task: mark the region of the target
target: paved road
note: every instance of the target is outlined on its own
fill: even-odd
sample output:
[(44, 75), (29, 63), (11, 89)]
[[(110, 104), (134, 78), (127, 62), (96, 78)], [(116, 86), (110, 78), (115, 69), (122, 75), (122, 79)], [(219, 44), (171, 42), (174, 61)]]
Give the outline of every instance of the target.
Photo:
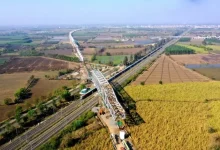
[(191, 30), (189, 29), (180, 36), (179, 37), (179, 38), (171, 40), (171, 41), (166, 44), (159, 50), (147, 58), (137, 65), (135, 66), (131, 69), (126, 72), (122, 75), (112, 81), (112, 82), (116, 82), (120, 84), (121, 84), (127, 79), (131, 76), (134, 75), (140, 70), (148, 64), (153, 60), (157, 58), (159, 55), (163, 53), (165, 49), (171, 45), (175, 44), (179, 39), (180, 38), (188, 32)]
[[(0, 147), (1, 150), (9, 150), (18, 149), (22, 147), (24, 147), (24, 149), (29, 146), (33, 148), (33, 149), (43, 143), (47, 140), (53, 135), (62, 129), (69, 123), (85, 111), (92, 107), (93, 106), (98, 103), (98, 97), (93, 95), (82, 101), (78, 100), (73, 102), (68, 106), (62, 109), (43, 122), (38, 125), (35, 126), (20, 136), (16, 138), (12, 141)], [(85, 104), (81, 103), (85, 102)], [(81, 107), (79, 106), (82, 105)]]

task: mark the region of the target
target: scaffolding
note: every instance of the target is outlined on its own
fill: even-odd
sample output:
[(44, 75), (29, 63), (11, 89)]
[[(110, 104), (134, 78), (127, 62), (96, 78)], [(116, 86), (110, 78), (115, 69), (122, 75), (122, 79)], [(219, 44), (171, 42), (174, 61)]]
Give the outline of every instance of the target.
[(91, 71), (92, 75), (92, 80), (94, 83), (99, 93), (102, 97), (104, 104), (109, 110), (111, 115), (115, 120), (120, 119), (125, 119), (126, 115), (125, 116), (125, 111), (121, 105), (118, 101), (118, 100), (113, 89), (109, 83), (100, 71), (96, 70), (93, 70)]

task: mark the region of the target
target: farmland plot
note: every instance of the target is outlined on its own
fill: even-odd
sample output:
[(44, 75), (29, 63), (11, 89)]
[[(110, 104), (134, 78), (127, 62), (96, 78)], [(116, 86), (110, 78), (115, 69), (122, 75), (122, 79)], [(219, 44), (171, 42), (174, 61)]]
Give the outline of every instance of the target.
[(71, 62), (64, 61), (47, 58), (39, 57), (30, 57), (28, 58), (15, 58), (13, 59), (9, 62), (0, 67), (0, 73), (12, 73), (17, 72), (34, 71), (43, 71), (54, 70), (69, 69), (73, 69), (78, 67), (78, 64)]
[(177, 62), (183, 65), (188, 64), (220, 64), (220, 54), (194, 54), (196, 55), (192, 54), (194, 55), (171, 55), (170, 57)]
[(209, 79), (208, 78), (201, 75), (184, 67), (180, 65), (179, 65), (168, 57), (164, 55), (158, 59), (149, 69), (150, 70), (146, 71), (141, 75), (131, 84), (136, 85), (137, 85), (144, 82), (146, 84), (158, 84), (161, 80), (162, 82), (163, 83), (167, 83), (186, 82), (190, 82), (205, 81), (209, 81)]
[(219, 149), (220, 147), (219, 141), (220, 133), (220, 120), (219, 116), (220, 108), (220, 102), (218, 101), (220, 97), (220, 93), (218, 89), (220, 88), (220, 82), (193, 82), (189, 83), (176, 83), (161, 85), (129, 86), (125, 87), (126, 91), (136, 103), (137, 111), (146, 123), (137, 126), (133, 126), (129, 128), (132, 138), (137, 149), (160, 150), (165, 150), (163, 149), (171, 150), (175, 149), (180, 150), (196, 150)]

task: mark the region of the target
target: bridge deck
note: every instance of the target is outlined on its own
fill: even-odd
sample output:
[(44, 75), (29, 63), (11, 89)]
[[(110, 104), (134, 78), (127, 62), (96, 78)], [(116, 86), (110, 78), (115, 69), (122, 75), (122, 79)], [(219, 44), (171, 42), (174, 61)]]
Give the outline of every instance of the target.
[(105, 105), (109, 110), (112, 116), (115, 120), (120, 118), (121, 119), (125, 119), (125, 111), (121, 105), (118, 101), (118, 100), (115, 94), (113, 89), (107, 80), (100, 71), (96, 70), (93, 70), (91, 71), (92, 75), (92, 79), (99, 92), (103, 99), (103, 101)]

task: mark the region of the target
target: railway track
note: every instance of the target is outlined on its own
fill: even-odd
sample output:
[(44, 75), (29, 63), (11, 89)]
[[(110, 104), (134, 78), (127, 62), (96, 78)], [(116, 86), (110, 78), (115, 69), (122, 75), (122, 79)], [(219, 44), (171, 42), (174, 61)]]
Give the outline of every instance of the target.
[[(33, 142), (33, 144), (38, 143), (42, 143), (49, 139), (49, 138), (63, 128), (69, 123), (78, 117), (83, 112), (88, 110), (87, 107), (91, 108), (91, 106), (93, 106), (98, 103), (97, 98), (98, 100), (97, 96), (92, 95), (90, 96), (84, 100), (79, 100), (70, 104), (70, 105), (62, 109), (58, 112), (53, 115), (49, 118), (41, 123), (35, 126), (12, 141), (0, 147), (1, 150), (7, 150), (18, 149), (23, 147), (27, 147), (27, 145)], [(31, 148), (36, 148), (36, 146), (32, 145)], [(45, 138), (38, 138), (39, 136), (43, 136)], [(52, 127), (55, 130), (51, 130)]]

